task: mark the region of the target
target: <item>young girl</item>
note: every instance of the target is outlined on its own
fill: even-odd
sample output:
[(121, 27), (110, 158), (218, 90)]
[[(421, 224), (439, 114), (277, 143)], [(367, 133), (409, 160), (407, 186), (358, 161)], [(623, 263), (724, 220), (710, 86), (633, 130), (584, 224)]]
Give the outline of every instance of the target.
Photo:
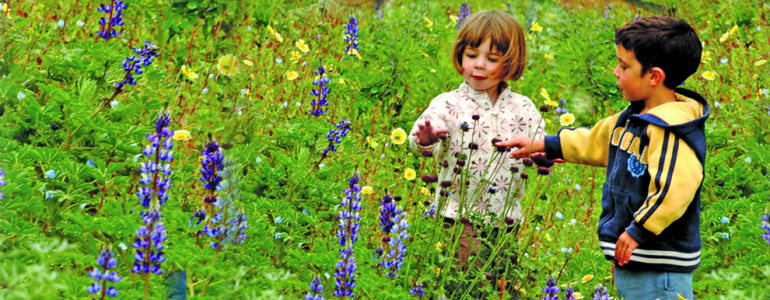
[[(490, 164), (496, 150), (493, 140), (507, 140), (520, 134), (538, 138), (544, 135), (544, 123), (537, 109), (529, 98), (511, 91), (505, 80), (517, 80), (522, 76), (526, 62), (526, 51), (524, 33), (521, 26), (512, 16), (500, 11), (481, 11), (471, 15), (463, 24), (454, 45), (453, 64), (464, 81), (456, 90), (437, 95), (415, 123), (410, 133), (410, 146), (416, 151), (431, 150), (442, 167), (439, 174), (439, 182), (453, 181), (448, 198), (436, 192), (436, 198), (447, 227), (459, 220), (464, 226), (460, 241), (460, 258), (463, 266), (467, 265), (468, 256), (480, 248), (476, 230), (468, 217), (471, 210), (482, 214), (493, 213), (497, 218), (485, 218), (483, 222), (495, 226), (518, 223), (523, 219), (519, 201), (523, 191), (521, 176), (516, 170), (524, 170), (519, 160), (510, 159), (508, 155), (498, 154)], [(458, 175), (462, 169), (467, 169), (469, 175)]]

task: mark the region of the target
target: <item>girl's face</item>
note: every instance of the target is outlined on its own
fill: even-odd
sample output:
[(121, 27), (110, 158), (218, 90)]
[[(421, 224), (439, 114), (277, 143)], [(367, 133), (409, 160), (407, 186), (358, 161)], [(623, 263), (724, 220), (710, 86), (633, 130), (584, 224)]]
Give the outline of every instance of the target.
[(492, 101), (496, 101), (498, 95), (497, 86), (502, 80), (499, 76), (502, 69), (503, 58), (503, 54), (495, 50), (491, 49), (491, 41), (487, 38), (476, 48), (467, 45), (464, 51), (462, 59), (462, 74), (466, 83), (476, 90), (482, 91), (486, 91)]

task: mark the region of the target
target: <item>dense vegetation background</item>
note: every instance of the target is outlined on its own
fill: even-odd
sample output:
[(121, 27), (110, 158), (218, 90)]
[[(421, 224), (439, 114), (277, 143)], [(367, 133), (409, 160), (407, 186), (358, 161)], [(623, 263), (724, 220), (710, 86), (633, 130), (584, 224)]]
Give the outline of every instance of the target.
[[(462, 14), (460, 1), (394, 1), (366, 3), (351, 1), (225, 1), (221, 0), (127, 1), (51, 1), (7, 0), (0, 17), (0, 185), (0, 299), (48, 299), (103, 298), (108, 292), (120, 298), (163, 298), (179, 289), (191, 299), (297, 299), (324, 285), (322, 296), (333, 299), (336, 263), (341, 260), (338, 228), (340, 212), (351, 208), (351, 177), (358, 177), (361, 200), (358, 240), (352, 247), (356, 261), (354, 296), (362, 299), (441, 298), (542, 298), (541, 290), (551, 276), (562, 290), (570, 286), (588, 300), (600, 284), (612, 290), (611, 264), (602, 257), (595, 232), (605, 169), (557, 163), (548, 175), (538, 175), (534, 167), (522, 171), (530, 176), (523, 202), (527, 221), (516, 234), (503, 235), (478, 259), (483, 262), (519, 259), (503, 268), (462, 269), (454, 266), (455, 232), (438, 230), (442, 220), (425, 215), (440, 188), (419, 176), (436, 173), (441, 163), (409, 151), (407, 143), (399, 144), (398, 128), (408, 129), (434, 96), (456, 88), (462, 80), (451, 64), (450, 51)], [(695, 28), (704, 44), (703, 64), (684, 86), (704, 94), (712, 108), (707, 127), (708, 149), (701, 210), (702, 264), (695, 273), (694, 288), (698, 299), (764, 299), (770, 296), (770, 226), (763, 217), (770, 208), (768, 121), (770, 117), (768, 4), (761, 1), (681, 1), (648, 2), (540, 1), (469, 1), (470, 12), (494, 8), (513, 14), (527, 30), (528, 65), (522, 79), (511, 83), (513, 90), (532, 99), (538, 105), (557, 104), (545, 115), (549, 134), (564, 126), (589, 126), (627, 106), (615, 85), (614, 30), (637, 17), (666, 14), (684, 18)], [(381, 203), (386, 195), (399, 196), (405, 224), (391, 234), (381, 231)], [(132, 273), (136, 260), (160, 266), (149, 273)], [(392, 248), (402, 260), (398, 268), (381, 264)], [(166, 155), (169, 168), (153, 172), (152, 163)], [(166, 132), (156, 123), (162, 112), (171, 112)], [(328, 102), (323, 114), (311, 114), (322, 97)], [(140, 203), (142, 191), (152, 199), (147, 208)], [(156, 255), (163, 244), (162, 257), (145, 257), (153, 247)], [(169, 197), (161, 207), (156, 196), (159, 192)], [(148, 218), (146, 213), (157, 210), (163, 215)], [(146, 246), (136, 241), (137, 235), (150, 241)], [(348, 50), (355, 35), (358, 50)]]

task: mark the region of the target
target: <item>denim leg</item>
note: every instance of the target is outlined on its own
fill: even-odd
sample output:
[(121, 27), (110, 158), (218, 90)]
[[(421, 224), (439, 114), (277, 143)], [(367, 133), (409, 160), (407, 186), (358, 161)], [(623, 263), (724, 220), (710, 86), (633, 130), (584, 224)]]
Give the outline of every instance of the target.
[(615, 280), (615, 285), (618, 297), (629, 300), (678, 300), (680, 295), (689, 300), (693, 300), (692, 287), (693, 273), (668, 272), (628, 270), (616, 267), (614, 272)]

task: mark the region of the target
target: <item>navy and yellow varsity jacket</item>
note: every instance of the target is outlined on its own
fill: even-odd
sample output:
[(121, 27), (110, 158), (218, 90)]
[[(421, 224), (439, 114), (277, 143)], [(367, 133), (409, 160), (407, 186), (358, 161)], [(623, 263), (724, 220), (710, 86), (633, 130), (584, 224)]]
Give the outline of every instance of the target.
[(708, 105), (704, 98), (693, 91), (677, 88), (677, 101), (663, 104), (639, 115), (644, 106), (644, 101), (632, 102), (624, 111), (600, 121), (592, 129), (582, 128), (566, 128), (559, 131), (557, 135), (544, 137), (546, 153), (549, 158), (560, 158), (572, 162), (607, 167), (606, 178), (602, 193), (602, 208), (598, 228), (598, 234), (602, 250), (608, 260), (614, 260), (615, 245), (620, 235), (626, 230), (639, 245), (624, 268), (659, 271), (692, 272), (699, 266), (701, 245), (699, 230), (700, 190), (704, 173), (706, 146), (704, 125), (709, 113)]

